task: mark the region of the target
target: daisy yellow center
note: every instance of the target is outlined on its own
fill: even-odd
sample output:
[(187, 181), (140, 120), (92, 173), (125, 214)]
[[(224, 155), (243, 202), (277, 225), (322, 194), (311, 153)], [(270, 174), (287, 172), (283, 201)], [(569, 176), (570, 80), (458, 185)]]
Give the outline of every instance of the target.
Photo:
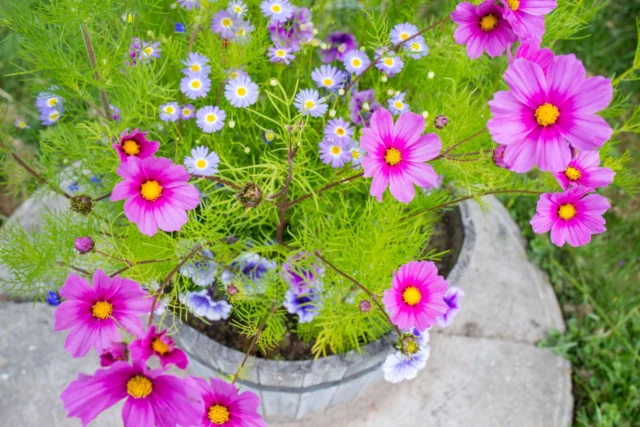
[(280, 5), (276, 4), (273, 4), (271, 8), (272, 12), (276, 13), (280, 13), (282, 9)]
[(336, 133), (337, 135), (342, 137), (343, 136), (347, 133), (346, 132), (343, 127), (339, 127), (336, 129)]
[(403, 40), (403, 41), (408, 39), (409, 38), (409, 34), (406, 32), (404, 32), (400, 34), (400, 39)]
[(59, 117), (59, 113), (55, 112), (50, 114), (50, 119), (54, 121), (58, 119)]
[(337, 155), (341, 154), (342, 151), (340, 147), (335, 145), (331, 147), (331, 152), (333, 155)]
[(162, 193), (162, 186), (158, 182), (154, 180), (155, 181), (148, 181), (143, 184), (140, 191), (143, 198), (149, 201), (154, 201), (158, 199)]
[(386, 57), (383, 61), (384, 65), (390, 67), (394, 65), (394, 62), (392, 58)]
[(306, 102), (305, 100), (304, 107), (307, 109), (311, 109), (315, 107), (315, 102), (311, 100), (307, 100)]
[(152, 349), (157, 353), (161, 355), (166, 355), (169, 351), (169, 347), (166, 343), (162, 341), (160, 337), (156, 337), (152, 342)]
[(352, 66), (355, 67), (360, 67), (361, 65), (361, 60), (357, 58), (353, 58), (355, 59), (352, 59)]
[(147, 55), (151, 55), (154, 51), (155, 50), (151, 47), (146, 47), (144, 50), (144, 51)]
[(281, 57), (281, 58), (286, 56), (286, 54), (284, 50), (280, 49), (276, 51), (276, 56)]
[(402, 159), (402, 156), (399, 150), (395, 148), (391, 148), (386, 151), (384, 158), (385, 161), (388, 165), (393, 166), (399, 164)]
[(228, 421), (230, 417), (229, 410), (224, 406), (216, 404), (210, 407), (208, 411), (208, 417), (210, 421), (214, 424), (218, 425), (222, 425)]
[(394, 105), (397, 109), (402, 109), (404, 105), (401, 101), (396, 101), (395, 100)]
[(520, 4), (520, 0), (506, 0), (507, 2), (508, 7), (513, 11), (517, 11), (519, 8)]
[(240, 28), (237, 33), (237, 35), (242, 36), (246, 35), (245, 34), (245, 30), (244, 28)]
[(493, 14), (490, 14), (483, 16), (480, 22), (481, 29), (484, 31), (491, 31), (495, 29), (498, 23), (498, 19)]
[(239, 6), (235, 6), (234, 8), (234, 12), (238, 14), (242, 13), (242, 8)]
[(239, 73), (237, 72), (232, 72), (230, 75), (230, 79), (233, 80), (239, 76)]
[(102, 320), (106, 319), (112, 314), (113, 308), (112, 304), (106, 301), (97, 301), (92, 307), (92, 315), (96, 318)]
[(26, 123), (24, 121), (20, 121), (18, 124), (18, 127), (22, 129), (24, 129), (26, 127)]
[(130, 23), (133, 21), (133, 16), (132, 14), (128, 14), (127, 17), (127, 22)]
[(224, 27), (229, 27), (231, 24), (231, 19), (229, 18), (223, 18), (221, 22)]
[(168, 114), (172, 114), (176, 111), (175, 110), (173, 106), (169, 106), (165, 107), (165, 112)]
[(421, 49), (420, 44), (416, 42), (415, 42), (411, 45), (411, 49), (414, 51), (420, 51)]
[(417, 342), (413, 341), (410, 341), (405, 344), (405, 348), (406, 352), (410, 354), (414, 354), (419, 350), (419, 346)]
[(565, 175), (568, 179), (573, 181), (578, 180), (581, 176), (581, 172), (576, 168), (569, 166), (565, 171)]
[(247, 94), (247, 89), (243, 87), (238, 87), (240, 88), (237, 88), (236, 92), (238, 96), (246, 96)]
[(357, 159), (360, 157), (360, 154), (358, 150), (353, 150), (352, 153), (352, 158)]
[(136, 141), (132, 140), (126, 140), (123, 144), (122, 146), (123, 150), (126, 154), (130, 156), (139, 154), (140, 150), (140, 146), (139, 145)]
[(265, 137), (267, 141), (271, 141), (275, 138), (275, 134), (271, 133), (272, 132), (267, 132), (265, 135)]
[(411, 306), (418, 304), (422, 300), (422, 295), (418, 289), (414, 286), (408, 286), (403, 292), (402, 297), (405, 303)]
[(203, 169), (207, 167), (207, 161), (204, 159), (200, 159), (196, 161), (196, 167), (200, 169)]
[(127, 393), (131, 396), (136, 399), (144, 398), (151, 394), (152, 390), (152, 383), (150, 379), (142, 375), (137, 375), (127, 380)]
[(191, 83), (191, 87), (194, 89), (199, 89), (201, 86), (201, 82), (198, 80), (193, 80)]
[(323, 83), (325, 86), (329, 86), (333, 85), (333, 80), (329, 78), (325, 78), (323, 81)]
[(190, 109), (183, 109), (183, 115), (186, 116), (190, 116), (192, 112)]
[(545, 127), (554, 124), (557, 120), (560, 114), (558, 108), (554, 105), (549, 103), (545, 103), (537, 108), (535, 111), (535, 117), (538, 124)]
[(558, 210), (558, 216), (563, 219), (566, 220), (570, 220), (575, 217), (576, 213), (576, 209), (574, 205), (569, 203), (560, 206)]
[(205, 118), (206, 122), (210, 123), (214, 123), (217, 119), (216, 115), (211, 113), (212, 114), (207, 114)]
[(201, 71), (200, 70), (201, 68), (199, 64), (194, 64), (191, 66), (191, 70), (195, 72)]
[(50, 98), (48, 101), (48, 105), (51, 107), (55, 106), (56, 105), (58, 101), (57, 98)]

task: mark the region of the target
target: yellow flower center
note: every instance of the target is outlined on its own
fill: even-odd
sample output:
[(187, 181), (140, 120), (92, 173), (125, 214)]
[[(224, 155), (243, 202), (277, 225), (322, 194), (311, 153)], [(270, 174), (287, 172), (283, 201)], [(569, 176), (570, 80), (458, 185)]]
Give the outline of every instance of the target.
[(276, 56), (281, 57), (281, 58), (286, 56), (286, 54), (284, 50), (280, 49), (276, 51)]
[(148, 396), (152, 391), (152, 383), (150, 379), (142, 375), (137, 375), (127, 380), (127, 393), (136, 399), (144, 398)]
[(576, 168), (569, 166), (565, 171), (565, 176), (570, 180), (574, 181), (578, 180), (581, 176), (581, 172)]
[(18, 127), (22, 129), (26, 128), (26, 123), (24, 121), (20, 121), (18, 124)]
[(190, 116), (192, 113), (192, 111), (190, 109), (186, 108), (184, 109), (183, 110), (183, 115), (186, 117)]
[(408, 286), (403, 292), (402, 296), (405, 303), (411, 306), (418, 304), (422, 300), (422, 296), (419, 290), (414, 286)]
[(234, 12), (238, 14), (242, 13), (242, 8), (239, 6), (234, 6)]
[(568, 203), (564, 204), (559, 207), (558, 212), (559, 217), (565, 220), (570, 220), (575, 217), (576, 213), (575, 205)]
[(209, 114), (207, 114), (205, 118), (206, 122), (210, 123), (214, 123), (217, 119), (216, 115), (211, 113)]
[(388, 165), (393, 166), (399, 164), (402, 159), (402, 156), (399, 150), (395, 148), (391, 148), (386, 151), (384, 158), (385, 161)]
[(113, 308), (112, 304), (106, 301), (97, 301), (92, 307), (92, 315), (96, 318), (101, 320), (105, 320), (112, 314)]
[(154, 51), (155, 50), (151, 47), (146, 47), (144, 50), (144, 51), (147, 55), (151, 55)]
[(56, 121), (59, 117), (59, 113), (55, 112), (50, 114), (50, 120)]
[(143, 184), (140, 191), (143, 198), (149, 201), (154, 201), (158, 199), (162, 193), (162, 187), (157, 181), (153, 180), (154, 181), (148, 181)]
[(421, 50), (421, 46), (420, 43), (415, 42), (411, 45), (411, 49), (416, 52)]
[(173, 106), (166, 106), (165, 108), (165, 112), (168, 114), (172, 114), (176, 111), (175, 110)]
[(237, 32), (236, 34), (239, 36), (244, 36), (245, 34), (245, 29), (241, 27)]
[(404, 104), (400, 101), (395, 101), (394, 104), (395, 108), (400, 110), (401, 109), (403, 108)]
[(152, 342), (152, 349), (157, 353), (161, 355), (164, 355), (169, 352), (169, 347), (166, 343), (162, 341), (160, 337), (156, 337)]
[(265, 139), (270, 142), (274, 140), (272, 139), (275, 139), (275, 134), (270, 132), (267, 132), (265, 135)]
[(480, 22), (481, 29), (484, 31), (490, 31), (495, 29), (498, 24), (498, 19), (493, 14), (490, 14), (483, 16)]
[(518, 10), (520, 5), (520, 1), (518, 0), (506, 0), (507, 2), (508, 7), (513, 11), (517, 11)]
[(127, 22), (130, 23), (133, 21), (133, 16), (132, 14), (128, 14), (127, 17)]
[(328, 87), (332, 85), (333, 85), (333, 80), (329, 78), (325, 78), (323, 81), (323, 84)]
[(232, 22), (230, 18), (223, 18), (221, 22), (224, 27), (228, 27), (230, 26)]
[(387, 57), (383, 60), (384, 65), (390, 67), (394, 65), (394, 61), (393, 58)]
[(272, 12), (276, 13), (280, 13), (282, 9), (280, 5), (276, 4), (273, 4), (271, 8)]
[(405, 348), (406, 352), (410, 354), (414, 354), (419, 350), (419, 346), (417, 342), (415, 341), (408, 341), (407, 343), (406, 341)]
[(191, 84), (192, 89), (199, 89), (201, 87), (201, 83), (200, 80), (193, 80), (192, 79)]
[(337, 127), (339, 128), (336, 128), (336, 134), (341, 137), (345, 135), (346, 133), (345, 129), (341, 127)]
[(195, 72), (201, 71), (200, 70), (201, 68), (199, 64), (194, 64), (191, 66), (191, 70)]
[(203, 159), (200, 159), (196, 161), (196, 167), (200, 169), (203, 169), (207, 167), (207, 161)]
[(358, 159), (360, 156), (360, 154), (358, 150), (352, 150), (352, 158), (354, 159)]
[(400, 39), (404, 41), (405, 40), (409, 38), (409, 34), (406, 32), (402, 32), (404, 33), (401, 33), (399, 37), (400, 37)]
[(335, 145), (331, 147), (331, 152), (333, 155), (337, 155), (341, 154), (342, 151), (340, 147)]
[(246, 96), (247, 92), (246, 88), (242, 87), (239, 87), (236, 91), (237, 95), (240, 96)]
[(311, 109), (315, 107), (315, 102), (311, 100), (307, 100), (306, 102), (305, 100), (304, 107), (307, 109)]
[(210, 407), (208, 413), (208, 417), (212, 423), (217, 425), (221, 425), (225, 423), (229, 420), (230, 416), (229, 411), (225, 406), (218, 405), (217, 404)]
[(58, 101), (57, 98), (50, 98), (47, 103), (48, 103), (49, 106), (52, 107), (56, 105)]
[(230, 79), (232, 80), (236, 79), (239, 75), (240, 74), (236, 71), (237, 72), (232, 72), (230, 75)]
[(549, 103), (545, 103), (537, 108), (535, 111), (535, 117), (538, 124), (545, 127), (554, 124), (557, 120), (560, 114), (558, 108), (554, 105)]
[(140, 146), (139, 145), (136, 141), (132, 140), (126, 140), (123, 144), (122, 146), (123, 150), (126, 154), (130, 156), (139, 154), (140, 150)]
[(357, 68), (361, 66), (361, 60), (358, 58), (353, 58), (351, 63), (353, 67)]

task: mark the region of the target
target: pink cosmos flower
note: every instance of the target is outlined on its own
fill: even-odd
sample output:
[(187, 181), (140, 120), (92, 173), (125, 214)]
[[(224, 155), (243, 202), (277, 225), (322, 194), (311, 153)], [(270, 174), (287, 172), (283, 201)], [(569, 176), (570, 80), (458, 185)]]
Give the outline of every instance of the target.
[(193, 425), (204, 427), (216, 426), (227, 427), (266, 427), (267, 425), (257, 411), (261, 401), (255, 393), (248, 391), (239, 394), (235, 386), (222, 380), (210, 378), (210, 383), (203, 379), (194, 377), (190, 377), (190, 382), (204, 402), (204, 411), (201, 410), (199, 421)]
[(545, 74), (553, 61), (554, 55), (553, 51), (548, 48), (540, 48), (540, 41), (530, 39), (523, 42), (521, 42), (516, 52), (515, 56), (511, 56), (511, 52), (508, 48), (507, 53), (510, 64), (516, 59), (522, 58), (537, 63), (542, 69)]
[(597, 194), (585, 195), (591, 190), (584, 187), (574, 187), (562, 193), (548, 193), (542, 194), (537, 204), (536, 213), (530, 222), (534, 232), (541, 234), (551, 230), (551, 241), (556, 245), (562, 247), (566, 241), (571, 246), (575, 247), (584, 245), (590, 242), (592, 234), (598, 234), (606, 231), (604, 218), (602, 216), (610, 206), (605, 197)]
[(457, 5), (456, 10), (451, 13), (452, 20), (459, 25), (454, 34), (454, 38), (457, 44), (466, 44), (466, 50), (469, 57), (475, 59), (481, 56), (484, 50), (491, 57), (501, 56), (507, 48), (508, 44), (516, 42), (517, 38), (508, 21), (503, 16), (503, 9), (496, 4), (494, 0), (487, 0), (476, 6), (469, 2), (464, 2)]
[(141, 233), (146, 235), (154, 236), (159, 228), (165, 231), (179, 231), (187, 221), (187, 211), (195, 208), (199, 203), (199, 192), (194, 186), (186, 183), (191, 177), (182, 165), (174, 165), (170, 159), (149, 157), (143, 160), (133, 157), (118, 167), (117, 174), (124, 179), (115, 186), (112, 192), (111, 201), (115, 201), (127, 199), (124, 205), (124, 212), (129, 221), (136, 223)]
[(584, 151), (576, 154), (564, 171), (559, 172), (555, 175), (557, 180), (564, 190), (574, 186), (582, 186), (594, 189), (605, 187), (614, 180), (615, 172), (608, 168), (600, 167), (600, 154), (596, 151)]
[(514, 172), (527, 172), (536, 164), (542, 171), (563, 171), (571, 160), (570, 145), (580, 150), (592, 150), (602, 146), (612, 134), (612, 129), (603, 118), (594, 114), (607, 107), (613, 96), (611, 81), (601, 76), (588, 78), (581, 62), (573, 55), (555, 56), (546, 73), (539, 64), (523, 59), (515, 59), (504, 74), (510, 90), (497, 92), (489, 103), (493, 118), (488, 121), (487, 126), (494, 140), (500, 144), (506, 145), (505, 160)]
[(164, 375), (164, 369), (148, 370), (143, 361), (135, 361), (131, 364), (119, 361), (114, 363), (111, 367), (97, 370), (93, 376), (80, 374), (76, 380), (70, 383), (60, 396), (69, 417), (79, 417), (84, 427), (101, 413), (126, 398), (122, 412), (122, 419), (125, 427), (161, 426), (169, 427), (178, 424), (185, 426), (196, 425), (199, 421), (203, 403), (198, 396), (190, 390), (190, 385), (187, 381), (174, 376)]
[(180, 369), (185, 369), (188, 364), (188, 359), (186, 353), (175, 346), (174, 340), (166, 335), (166, 329), (159, 333), (156, 332), (156, 325), (151, 325), (145, 337), (134, 340), (129, 346), (129, 350), (133, 360), (139, 359), (146, 361), (152, 356), (157, 356), (160, 360), (163, 369), (170, 364), (174, 364)]
[(425, 125), (424, 116), (408, 112), (403, 113), (398, 119), (394, 126), (393, 117), (387, 109), (381, 109), (372, 114), (369, 128), (365, 128), (361, 141), (361, 147), (368, 152), (362, 159), (365, 177), (373, 177), (370, 194), (376, 197), (381, 203), (384, 192), (389, 185), (392, 196), (401, 202), (408, 204), (415, 196), (414, 184), (424, 188), (434, 187), (438, 186), (438, 177), (431, 166), (424, 163), (437, 157), (440, 152), (442, 145), (439, 137), (435, 134), (422, 135)]
[(148, 132), (140, 132), (137, 128), (130, 133), (126, 130), (121, 134), (119, 142), (113, 145), (113, 147), (118, 153), (121, 162), (126, 162), (128, 158), (134, 156), (143, 159), (151, 156), (158, 151), (159, 143), (160, 142), (147, 140), (146, 136)]
[(142, 333), (142, 323), (140, 316), (150, 313), (152, 301), (137, 283), (129, 279), (121, 278), (117, 276), (113, 279), (107, 276), (102, 269), (97, 269), (93, 276), (93, 286), (85, 279), (72, 273), (67, 278), (59, 293), (65, 300), (55, 311), (55, 331), (71, 329), (65, 341), (65, 349), (75, 358), (85, 356), (92, 346), (99, 352), (109, 349), (113, 342), (120, 342), (122, 338), (118, 326), (135, 335)]
[(414, 327), (422, 332), (437, 322), (437, 317), (445, 314), (449, 308), (444, 299), (448, 286), (444, 278), (438, 275), (438, 270), (433, 262), (421, 261), (412, 261), (400, 267), (398, 271), (393, 273), (392, 288), (384, 292), (383, 303), (391, 317), (391, 321), (401, 329), (408, 330)]
[(532, 38), (536, 40), (541, 40), (545, 31), (544, 20), (544, 16), (557, 7), (557, 0), (502, 0), (504, 7), (503, 17), (510, 23), (513, 30), (521, 39), (525, 39)]
[(128, 361), (128, 357), (129, 355), (128, 351), (127, 344), (122, 342), (113, 342), (110, 348), (104, 351), (100, 356), (100, 365), (103, 367), (107, 367), (118, 361)]

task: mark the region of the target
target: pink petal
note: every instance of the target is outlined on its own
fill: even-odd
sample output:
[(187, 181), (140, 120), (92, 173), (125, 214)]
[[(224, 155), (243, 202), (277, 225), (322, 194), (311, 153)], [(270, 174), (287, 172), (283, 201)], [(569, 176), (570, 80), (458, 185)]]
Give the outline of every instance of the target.
[(514, 172), (523, 173), (532, 169), (535, 162), (535, 152), (537, 144), (537, 141), (532, 141), (530, 135), (527, 139), (515, 142), (510, 145), (507, 145), (504, 154), (504, 160)]
[(67, 329), (84, 322), (91, 314), (92, 305), (90, 302), (77, 300), (66, 300), (60, 304), (54, 313), (55, 323), (54, 331), (59, 331)]
[(392, 141), (394, 130), (394, 125), (393, 118), (391, 114), (387, 109), (381, 109), (374, 112), (371, 118), (370, 123), (370, 127), (375, 135), (376, 133), (379, 139), (386, 143)]
[(379, 172), (373, 177), (370, 190), (370, 195), (377, 198), (378, 202), (382, 202), (382, 198), (383, 194), (387, 187), (389, 183), (389, 178), (386, 174)]
[(125, 203), (124, 208), (125, 215), (129, 221), (136, 223), (141, 233), (150, 236), (152, 236), (156, 234), (158, 227), (155, 217), (152, 211), (147, 210), (146, 201), (141, 196), (137, 196), (126, 201)]
[(407, 174), (402, 171), (391, 174), (389, 179), (390, 183), (390, 191), (393, 197), (399, 201), (403, 203), (408, 204), (415, 196), (415, 189), (413, 183)]
[(84, 357), (92, 347), (98, 338), (98, 328), (94, 326), (94, 323), (89, 320), (82, 324), (79, 324), (70, 331), (65, 340), (65, 350), (74, 358)]
[(564, 55), (556, 56), (550, 66), (547, 72), (548, 89), (551, 103), (557, 106), (562, 105), (564, 100), (573, 95), (580, 88), (584, 81), (586, 74), (584, 67), (580, 61), (572, 54), (568, 55)]
[(393, 137), (397, 144), (399, 140), (404, 142), (403, 146), (409, 146), (416, 142), (424, 130), (425, 124), (424, 116), (410, 112), (405, 112), (400, 115), (395, 125)]
[(514, 97), (520, 102), (534, 109), (545, 103), (545, 96), (547, 89), (547, 81), (541, 67), (537, 64), (523, 59), (515, 59), (504, 74), (504, 78), (510, 89)]
[(91, 299), (95, 292), (94, 290), (86, 279), (74, 273), (70, 273), (64, 284), (59, 291), (60, 296), (68, 300), (81, 300), (85, 301)]
[(438, 186), (438, 176), (435, 172), (432, 166), (422, 163), (411, 163), (406, 166), (405, 173), (409, 175), (412, 179), (414, 183), (423, 188), (434, 188)]
[(185, 210), (176, 208), (169, 203), (165, 203), (164, 205), (154, 210), (153, 213), (159, 228), (167, 232), (179, 231), (186, 222), (187, 222), (188, 218)]
[(140, 194), (140, 185), (134, 182), (130, 181), (121, 181), (114, 186), (110, 199), (112, 201), (117, 201), (127, 199), (136, 195)]
[(438, 135), (434, 134), (428, 134), (420, 137), (412, 144), (408, 145), (406, 148), (406, 160), (412, 162), (423, 162), (431, 160), (438, 156), (442, 148), (442, 143)]
[(598, 75), (597, 77), (586, 79), (580, 87), (578, 92), (574, 94), (572, 98), (567, 101), (567, 106), (580, 113), (596, 113), (606, 108), (611, 103), (613, 96), (613, 89), (611, 80)]
[(132, 397), (128, 397), (124, 405), (122, 411), (122, 420), (125, 427), (155, 426), (154, 419), (154, 415), (149, 398), (136, 399)]
[(601, 117), (591, 114), (576, 114), (571, 119), (571, 123), (570, 127), (567, 131), (566, 137), (570, 144), (582, 151), (594, 150), (601, 147), (607, 141), (608, 141), (613, 133), (611, 126)]
[(476, 9), (472, 3), (468, 2), (460, 2), (456, 7), (455, 11), (450, 14), (452, 21), (459, 24), (467, 22), (476, 22), (477, 18)]

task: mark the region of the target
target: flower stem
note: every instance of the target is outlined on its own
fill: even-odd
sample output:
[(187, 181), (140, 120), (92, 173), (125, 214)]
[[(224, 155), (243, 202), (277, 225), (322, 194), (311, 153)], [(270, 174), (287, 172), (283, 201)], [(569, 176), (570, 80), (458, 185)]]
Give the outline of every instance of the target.
[[(473, 195), (470, 195), (429, 208), (424, 209), (416, 212), (400, 219), (401, 221), (413, 218), (427, 212), (443, 208), (454, 205), (458, 203), (477, 197)], [(478, 197), (487, 195), (498, 194), (507, 194), (512, 193), (530, 195), (540, 195), (544, 193), (539, 191), (523, 190), (493, 190), (495, 191), (490, 191), (478, 196)]]
[(57, 262), (57, 264), (64, 267), (68, 267), (73, 270), (80, 273), (90, 277), (93, 275), (88, 271), (72, 265), (70, 264), (66, 264), (63, 262)]
[[(123, 269), (118, 270), (110, 275), (111, 279), (112, 278), (130, 269), (140, 265), (156, 263), (171, 261), (171, 258), (163, 259), (155, 259), (132, 262), (127, 260), (122, 260), (115, 258), (116, 260), (120, 260), (128, 265), (122, 268)], [(104, 254), (108, 256), (110, 255)]]
[(200, 25), (196, 24), (194, 27), (190, 36), (188, 47), (188, 53), (191, 53), (195, 40), (200, 28)]
[(480, 135), (486, 131), (486, 128), (483, 128), (483, 129), (464, 139), (453, 145), (446, 150), (441, 154), (432, 160), (436, 160), (444, 158), (453, 150), (464, 143)]
[(207, 179), (208, 180), (219, 183), (232, 188), (236, 190), (240, 190), (242, 187), (239, 185), (224, 179), (213, 176), (193, 175), (194, 177), (199, 178)]
[(350, 281), (368, 295), (371, 299), (378, 307), (388, 322), (395, 330), (400, 337), (403, 333), (400, 330), (391, 320), (389, 316), (381, 303), (378, 301), (377, 296), (368, 289), (362, 284), (354, 278), (339, 269), (325, 258), (321, 254), (318, 250), (313, 251), (317, 257), (321, 259), (324, 263), (334, 270), (334, 271)]
[(277, 306), (274, 300), (271, 306), (269, 313), (264, 317), (260, 324), (256, 333), (253, 338), (247, 351), (242, 361), (232, 379), (231, 384), (235, 384), (241, 372), (245, 365), (248, 360), (249, 356), (256, 344), (265, 326), (268, 319), (275, 313)]
[(111, 192), (109, 192), (109, 193), (95, 199), (92, 200), (95, 202), (100, 201), (106, 199), (111, 196)]
[[(407, 39), (392, 46), (390, 50), (395, 51), (399, 50), (402, 45), (434, 28), (446, 22), (451, 17), (447, 16), (448, 17), (443, 18), (435, 23), (421, 30)], [(345, 96), (360, 78), (369, 70), (374, 67), (377, 63), (383, 56), (381, 55), (373, 60), (366, 69), (364, 69), (361, 73), (356, 75), (350, 83), (345, 89), (345, 93), (341, 96)]]
[(327, 185), (314, 192), (309, 193), (294, 200), (289, 203), (288, 208), (303, 201), (311, 197), (315, 194), (316, 195), (335, 187), (341, 184), (354, 180), (363, 176), (365, 174), (362, 172), (342, 179), (333, 183)]
[[(96, 81), (100, 81), (100, 76), (97, 70), (96, 60), (95, 53), (89, 32), (86, 23), (81, 24), (81, 29), (87, 52), (91, 65), (94, 70), (94, 74)], [(109, 120), (113, 120), (106, 92), (102, 89), (99, 89), (99, 92), (106, 118)]]
[(293, 147), (292, 144), (292, 137), (293, 139), (292, 130), (289, 133), (289, 140), (287, 160), (288, 160), (288, 171), (284, 186), (277, 194), (280, 196), (277, 204), (279, 211), (279, 220), (276, 231), (276, 241), (280, 244), (284, 243), (284, 232), (286, 225), (286, 211), (290, 206), (287, 201), (289, 188), (292, 181), (293, 171), (293, 162), (299, 146)]

